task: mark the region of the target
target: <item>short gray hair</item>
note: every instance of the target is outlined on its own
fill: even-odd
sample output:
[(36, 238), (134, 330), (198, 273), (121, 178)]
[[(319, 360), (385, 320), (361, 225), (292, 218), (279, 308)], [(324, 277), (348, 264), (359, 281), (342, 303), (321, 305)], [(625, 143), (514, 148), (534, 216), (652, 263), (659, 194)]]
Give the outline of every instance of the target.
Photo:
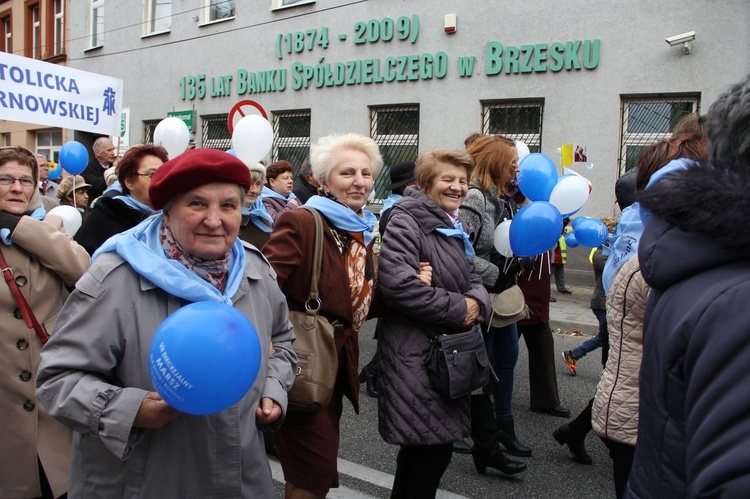
[(311, 166), (314, 179), (321, 185), (328, 180), (330, 173), (337, 165), (335, 154), (339, 149), (350, 149), (362, 152), (368, 156), (372, 170), (373, 178), (377, 178), (383, 166), (383, 160), (378, 147), (374, 140), (368, 137), (352, 133), (341, 135), (331, 135), (323, 137), (319, 140), (317, 145), (312, 146), (311, 153)]

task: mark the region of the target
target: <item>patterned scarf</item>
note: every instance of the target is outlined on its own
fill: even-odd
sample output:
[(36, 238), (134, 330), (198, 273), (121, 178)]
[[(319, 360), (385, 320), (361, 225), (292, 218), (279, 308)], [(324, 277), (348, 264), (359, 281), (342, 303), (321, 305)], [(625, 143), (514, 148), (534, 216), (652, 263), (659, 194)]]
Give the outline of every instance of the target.
[(223, 259), (217, 260), (205, 260), (189, 255), (174, 238), (170, 230), (166, 224), (162, 224), (160, 235), (161, 244), (168, 258), (179, 262), (198, 276), (217, 288), (219, 291), (223, 291), (225, 284), (225, 280), (228, 270), (231, 251)]
[(350, 234), (351, 238), (346, 250), (344, 257), (345, 267), (347, 271), (348, 279), (351, 293), (352, 305), (352, 327), (355, 332), (358, 332), (365, 321), (368, 315), (372, 300), (372, 294), (373, 283), (372, 279), (366, 279), (365, 272), (368, 257), (366, 248), (363, 243), (362, 233)]

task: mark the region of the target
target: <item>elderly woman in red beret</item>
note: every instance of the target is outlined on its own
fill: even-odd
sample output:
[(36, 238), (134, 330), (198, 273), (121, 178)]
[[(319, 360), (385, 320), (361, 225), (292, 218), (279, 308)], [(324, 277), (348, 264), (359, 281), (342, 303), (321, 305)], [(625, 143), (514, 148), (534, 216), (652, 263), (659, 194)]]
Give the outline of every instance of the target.
[[(285, 300), (274, 279), (272, 269), (257, 249), (238, 240), (242, 203), (250, 182), (250, 171), (239, 159), (218, 150), (192, 149), (163, 164), (153, 176), (149, 188), (150, 206), (164, 211), (109, 239), (93, 254), (91, 270), (80, 279), (60, 315), (54, 338), (42, 354), (37, 396), (56, 419), (75, 430), (69, 493), (75, 497), (274, 497), (273, 483), (260, 429), (273, 429), (282, 422), (297, 360), (291, 345), (294, 336)], [(149, 375), (148, 350), (161, 321), (184, 304), (207, 301), (230, 304), (252, 320), (264, 351), (272, 351), (272, 356), (262, 359), (259, 375), (246, 395), (232, 407), (208, 416), (188, 416), (169, 406), (155, 391)]]

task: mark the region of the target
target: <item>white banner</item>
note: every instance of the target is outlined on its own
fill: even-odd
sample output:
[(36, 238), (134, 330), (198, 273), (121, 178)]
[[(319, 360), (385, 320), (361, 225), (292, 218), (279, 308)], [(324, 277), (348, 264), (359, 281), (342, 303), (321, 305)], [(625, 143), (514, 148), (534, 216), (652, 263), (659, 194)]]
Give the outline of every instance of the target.
[(0, 52), (0, 119), (46, 125), (96, 133), (108, 136), (119, 136), (122, 104), (123, 84), (122, 80), (10, 54), (5, 52)]

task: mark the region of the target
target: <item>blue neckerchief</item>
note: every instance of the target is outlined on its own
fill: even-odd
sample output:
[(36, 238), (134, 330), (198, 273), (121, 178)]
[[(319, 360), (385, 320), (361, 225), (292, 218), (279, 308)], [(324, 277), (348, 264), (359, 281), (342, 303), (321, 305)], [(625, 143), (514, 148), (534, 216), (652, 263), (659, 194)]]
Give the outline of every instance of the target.
[(130, 207), (148, 213), (154, 213), (155, 211), (154, 209), (147, 205), (138, 201), (130, 195), (121, 195), (119, 196), (115, 196), (114, 199), (120, 200), (126, 204)]
[(263, 186), (261, 193), (261, 196), (266, 197), (279, 199), (284, 201), (288, 203), (290, 201), (298, 197), (292, 192), (286, 197), (280, 194), (266, 186)]
[(245, 253), (241, 242), (237, 239), (232, 246), (228, 272), (227, 284), (223, 293), (177, 261), (167, 258), (160, 239), (160, 232), (163, 221), (163, 214), (159, 213), (148, 218), (133, 228), (109, 238), (92, 256), (92, 264), (103, 253), (114, 252), (127, 261), (136, 272), (170, 294), (190, 302), (208, 301), (232, 304), (231, 298), (238, 290), (244, 274), (245, 260)]
[(112, 184), (105, 189), (103, 193), (109, 192), (112, 191), (122, 192), (122, 186), (119, 180), (115, 180)]
[(382, 208), (381, 210), (381, 214), (392, 208), (396, 201), (397, 201), (403, 197), (403, 196), (399, 194), (391, 193), (388, 198), (386, 198), (383, 202)]
[(435, 231), (447, 237), (451, 237), (461, 239), (463, 240), (464, 247), (464, 251), (468, 260), (472, 262), (475, 256), (475, 251), (469, 240), (469, 236), (463, 229), (460, 221), (457, 217), (454, 222), (454, 229), (446, 228), (436, 228)]
[(253, 205), (250, 206), (247, 210), (243, 208), (243, 215), (249, 215), (253, 224), (264, 232), (272, 232), (274, 224), (273, 218), (268, 212), (262, 200), (262, 196), (259, 195)]
[[(11, 233), (10, 229), (4, 228), (0, 230), (0, 238), (5, 245), (10, 246), (13, 244), (11, 238)], [(38, 220), (43, 220), (46, 215), (46, 211), (44, 207), (40, 206), (27, 215)]]
[(309, 198), (305, 205), (313, 208), (319, 211), (335, 225), (338, 229), (350, 232), (362, 232), (364, 238), (365, 246), (369, 246), (374, 237), (373, 231), (377, 223), (377, 219), (373, 213), (363, 209), (364, 217), (360, 217), (355, 212), (344, 205), (323, 196), (315, 195)]

